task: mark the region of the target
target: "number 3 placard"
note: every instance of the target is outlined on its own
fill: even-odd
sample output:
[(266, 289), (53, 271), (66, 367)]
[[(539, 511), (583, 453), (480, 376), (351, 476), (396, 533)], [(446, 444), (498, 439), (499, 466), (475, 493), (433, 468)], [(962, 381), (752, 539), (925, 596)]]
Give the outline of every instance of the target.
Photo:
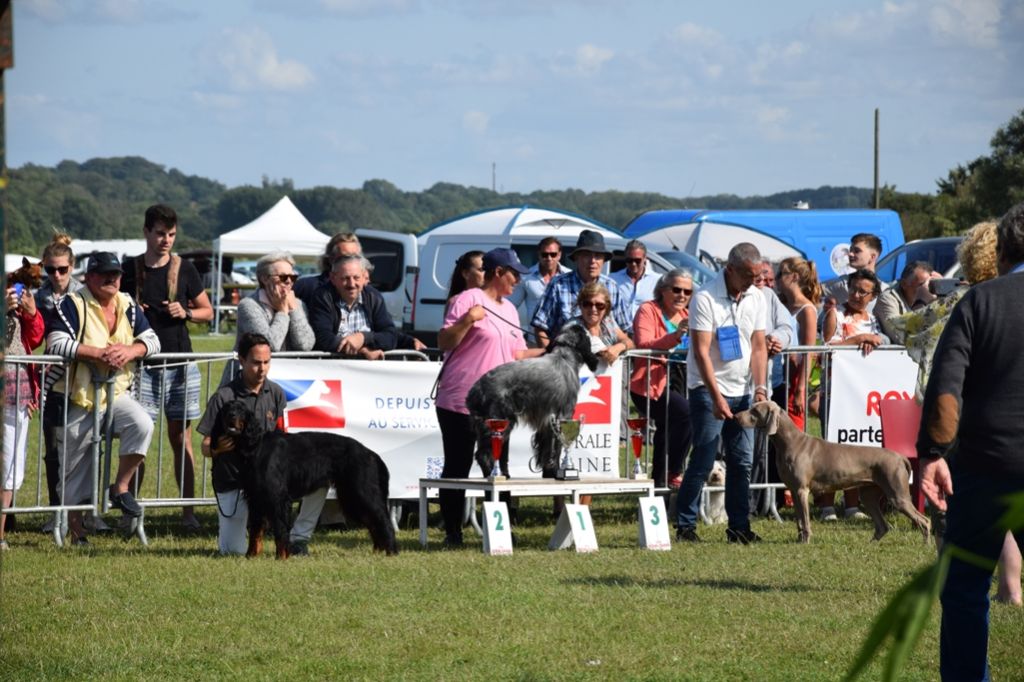
[(639, 504), (640, 514), (639, 547), (655, 550), (670, 550), (671, 546), (669, 536), (668, 521), (663, 497), (639, 497)]
[(505, 502), (488, 502), (483, 503), (485, 522), (484, 527), (483, 552), (490, 555), (511, 555), (513, 552), (511, 531), (507, 506)]

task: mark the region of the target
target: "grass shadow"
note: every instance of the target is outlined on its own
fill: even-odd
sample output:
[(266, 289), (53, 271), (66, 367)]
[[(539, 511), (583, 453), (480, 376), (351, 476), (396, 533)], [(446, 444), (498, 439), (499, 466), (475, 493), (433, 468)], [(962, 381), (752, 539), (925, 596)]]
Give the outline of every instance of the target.
[(684, 587), (696, 587), (717, 590), (732, 590), (753, 593), (786, 592), (793, 593), (823, 592), (823, 589), (807, 585), (795, 584), (786, 585), (757, 583), (748, 581), (729, 579), (701, 579), (669, 578), (651, 579), (635, 576), (620, 574), (604, 576), (588, 576), (563, 579), (562, 584), (595, 587), (634, 587), (648, 589), (666, 589)]

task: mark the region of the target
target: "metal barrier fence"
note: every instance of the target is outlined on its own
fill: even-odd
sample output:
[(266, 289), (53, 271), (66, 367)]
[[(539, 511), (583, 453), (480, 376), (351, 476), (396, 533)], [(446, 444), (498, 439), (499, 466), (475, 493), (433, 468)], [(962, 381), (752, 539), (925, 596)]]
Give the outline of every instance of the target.
[[(5, 514), (43, 513), (54, 515), (53, 538), (58, 546), (62, 545), (67, 529), (67, 515), (71, 510), (105, 514), (110, 506), (106, 491), (110, 480), (112, 445), (109, 413), (94, 412), (90, 458), (95, 478), (90, 501), (73, 504), (65, 503), (64, 489), (55, 491), (60, 501), (51, 499), (46, 485), (48, 426), (42, 416), (46, 409), (46, 398), (63, 400), (64, 421), (52, 428), (66, 428), (67, 394), (40, 395), (39, 410), (29, 419), (18, 419), (16, 410), (11, 431), (15, 442), (27, 434), (27, 452), (23, 465), (15, 458), (13, 475), (34, 481), (34, 490), (15, 490)], [(194, 455), (197, 486), (194, 497), (186, 497), (182, 485), (187, 464), (184, 448), (168, 457), (167, 420), (161, 409), (154, 427), (153, 441), (147, 454), (145, 478), (150, 482), (135, 490), (139, 503), (144, 509), (216, 505), (209, 478), (209, 461), (200, 455)], [(194, 363), (202, 367), (199, 386), (186, 386), (186, 401), (192, 390), (199, 391), (201, 409), (205, 400), (221, 383), (223, 374), (231, 374), (233, 353), (175, 353), (155, 355), (142, 361), (145, 367), (159, 366), (169, 369)], [(669, 365), (667, 390), (676, 390), (686, 395), (685, 361), (671, 356), (669, 351), (635, 350), (625, 354), (623, 422), (633, 404), (628, 387), (634, 368), (640, 363), (665, 362)], [(856, 347), (797, 346), (784, 350), (779, 359), (804, 358), (801, 369), (805, 386), (811, 377), (813, 364), (818, 364), (823, 383), (827, 384), (833, 353), (859, 351)], [(782, 483), (768, 480), (768, 444), (762, 440), (756, 443), (755, 460), (760, 460), (759, 477), (751, 482), (751, 490), (765, 490), (759, 513), (779, 519), (774, 491), (785, 487)], [(43, 386), (48, 373), (68, 362), (59, 356), (33, 355), (29, 356), (7, 356), (4, 360), (8, 366), (21, 367), (31, 365), (41, 372)], [(642, 461), (648, 473), (652, 469), (654, 417), (649, 400), (641, 416), (647, 417)], [(273, 354), (273, 358), (329, 359), (337, 356), (318, 352), (283, 352)], [(388, 359), (430, 359), (427, 354), (417, 351), (393, 351), (386, 354)], [(125, 529), (137, 536), (144, 545), (147, 541), (142, 519)], [(786, 396), (794, 379), (789, 362), (785, 362), (782, 387)], [(725, 490), (723, 486), (705, 486), (701, 517), (707, 522), (706, 510), (707, 495)], [(824, 435), (829, 403), (825, 390), (819, 409)], [(112, 384), (100, 382), (93, 387), (97, 399), (100, 391), (112, 391)], [(804, 413), (809, 414), (811, 390), (804, 395)], [(671, 429), (669, 405), (665, 400), (664, 422)], [(55, 454), (63, 468), (68, 456), (66, 450)], [(20, 402), (22, 386), (19, 381), (15, 388), (14, 403)], [(884, 346), (877, 351), (904, 350), (902, 346)], [(161, 381), (160, 393), (162, 405), (168, 387)], [(646, 372), (646, 394), (650, 395), (650, 372)], [(668, 448), (666, 444), (664, 471), (668, 474)], [(628, 473), (632, 452), (627, 448), (626, 464)], [(227, 367), (220, 372), (214, 371), (221, 363)], [(12, 418), (5, 406), (5, 421)], [(627, 446), (629, 432), (623, 423)], [(663, 494), (670, 492), (667, 487), (658, 489)], [(814, 357), (814, 363), (805, 362), (808, 357)], [(172, 461), (177, 454), (177, 469)], [(190, 434), (190, 445), (196, 437)]]
[[(827, 425), (830, 402), (828, 385), (834, 353), (861, 352), (857, 346), (794, 346), (785, 350), (772, 360), (782, 363), (782, 382), (774, 387), (773, 396), (786, 408), (793, 381), (800, 381), (806, 389), (803, 393), (802, 412), (805, 416), (803, 430), (807, 432), (810, 422), (806, 415), (814, 415), (821, 423), (821, 437), (827, 436)], [(770, 480), (770, 451), (767, 439), (759, 434), (755, 441), (754, 462), (750, 487), (751, 491), (764, 490), (756, 513), (780, 520), (775, 491), (785, 489), (784, 483)], [(655, 362), (667, 362), (669, 367), (676, 366), (682, 371), (668, 371), (667, 390), (674, 390), (686, 396), (685, 360), (673, 358), (671, 351), (633, 350), (626, 354), (626, 385), (639, 362), (649, 366)], [(648, 445), (642, 459), (646, 471), (650, 472), (653, 462), (652, 429), (655, 428), (648, 401), (645, 411), (639, 415), (648, 418), (643, 440)], [(710, 494), (725, 491), (724, 486), (705, 485), (701, 509), (701, 520), (708, 522), (707, 508)], [(874, 352), (905, 351), (904, 346), (889, 346), (878, 347)], [(663, 421), (671, 430), (668, 401), (665, 401)], [(665, 446), (664, 471), (668, 472), (668, 445)], [(650, 372), (647, 371), (646, 395), (650, 395)], [(667, 487), (659, 487), (659, 492), (663, 494), (671, 492)], [(796, 365), (800, 374), (793, 374), (792, 365)], [(627, 413), (628, 403), (623, 413)]]
[[(11, 476), (33, 482), (33, 487), (15, 486), (10, 505), (3, 510), (4, 514), (52, 514), (52, 534), (55, 544), (62, 546), (68, 530), (68, 512), (78, 511), (91, 513), (94, 519), (110, 510), (107, 489), (111, 481), (113, 439), (111, 410), (92, 412), (93, 425), (88, 447), (93, 480), (89, 500), (78, 503), (68, 503), (59, 471), (66, 470), (68, 458), (66, 443), (60, 452), (52, 452), (52, 429), (67, 429), (68, 394), (40, 392), (37, 409), (27, 418), (20, 418), (21, 411), (5, 408), (5, 419), (12, 422), (11, 439), (15, 445), (24, 438), (26, 451), (23, 463), (17, 456), (13, 458)], [(209, 476), (209, 461), (198, 452), (193, 422), (180, 451), (172, 453), (167, 436), (168, 423), (165, 411), (159, 410), (154, 425), (153, 437), (144, 464), (143, 486), (135, 479), (134, 493), (142, 509), (206, 506), (216, 505)], [(200, 384), (193, 386), (186, 378), (184, 404), (198, 390), (201, 413), (209, 396), (222, 382), (233, 378), (237, 365), (234, 353), (162, 353), (143, 359), (131, 391), (137, 398), (142, 367), (169, 369), (195, 364), (200, 366)], [(47, 375), (58, 367), (68, 368), (72, 364), (63, 357), (43, 355), (11, 356), (3, 358), (7, 367), (40, 372), (40, 386), (45, 386)], [(184, 480), (189, 461), (185, 451), (186, 443), (193, 452), (195, 491), (192, 497), (185, 497)], [(281, 352), (272, 354), (274, 358), (298, 358), (315, 361), (337, 357), (323, 352)], [(127, 535), (135, 535), (142, 544), (147, 544), (143, 514), (140, 519), (127, 522), (123, 528)], [(399, 350), (386, 353), (387, 360), (429, 360), (428, 354), (419, 351)], [(94, 381), (93, 404), (99, 404), (101, 391), (106, 393), (106, 404), (110, 406), (113, 387), (111, 381)], [(49, 424), (43, 414), (48, 414), (47, 399), (62, 401), (59, 423)], [(164, 404), (168, 389), (164, 373), (159, 384), (159, 404)], [(23, 398), (21, 382), (16, 382), (13, 398), (17, 406)]]

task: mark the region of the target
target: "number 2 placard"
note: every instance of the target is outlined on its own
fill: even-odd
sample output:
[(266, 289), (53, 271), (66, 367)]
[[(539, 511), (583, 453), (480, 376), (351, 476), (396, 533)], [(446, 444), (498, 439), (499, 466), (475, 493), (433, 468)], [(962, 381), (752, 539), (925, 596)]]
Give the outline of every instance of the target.
[(483, 552), (490, 555), (509, 555), (513, 554), (511, 531), (507, 506), (505, 502), (488, 502), (483, 503), (485, 522), (484, 527)]

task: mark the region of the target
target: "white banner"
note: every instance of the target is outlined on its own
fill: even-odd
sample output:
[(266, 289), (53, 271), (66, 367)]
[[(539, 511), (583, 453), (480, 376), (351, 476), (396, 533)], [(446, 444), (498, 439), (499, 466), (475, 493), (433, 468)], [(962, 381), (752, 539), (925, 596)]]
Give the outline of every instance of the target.
[[(390, 471), (390, 498), (395, 499), (417, 499), (419, 478), (439, 478), (443, 464), (443, 448), (433, 400), (429, 396), (441, 365), (433, 362), (381, 362), (329, 360), (274, 359), (268, 377), (283, 387), (288, 402), (285, 417), (285, 428), (290, 431), (312, 430), (334, 432), (354, 438), (381, 456)], [(601, 375), (593, 376), (585, 366), (581, 371), (581, 386), (574, 418), (586, 417), (572, 454), (583, 478), (619, 478), (619, 435), (622, 400), (622, 363), (618, 362)], [(510, 444), (509, 469), (512, 478), (540, 478), (540, 470), (531, 466), (531, 430), (521, 425), (513, 431)], [(475, 463), (470, 477), (481, 476)]]
[(882, 441), (879, 402), (889, 399), (913, 399), (916, 385), (918, 366), (904, 351), (879, 350), (865, 356), (855, 351), (837, 351), (832, 354), (827, 439), (832, 442), (856, 444), (881, 447)]

